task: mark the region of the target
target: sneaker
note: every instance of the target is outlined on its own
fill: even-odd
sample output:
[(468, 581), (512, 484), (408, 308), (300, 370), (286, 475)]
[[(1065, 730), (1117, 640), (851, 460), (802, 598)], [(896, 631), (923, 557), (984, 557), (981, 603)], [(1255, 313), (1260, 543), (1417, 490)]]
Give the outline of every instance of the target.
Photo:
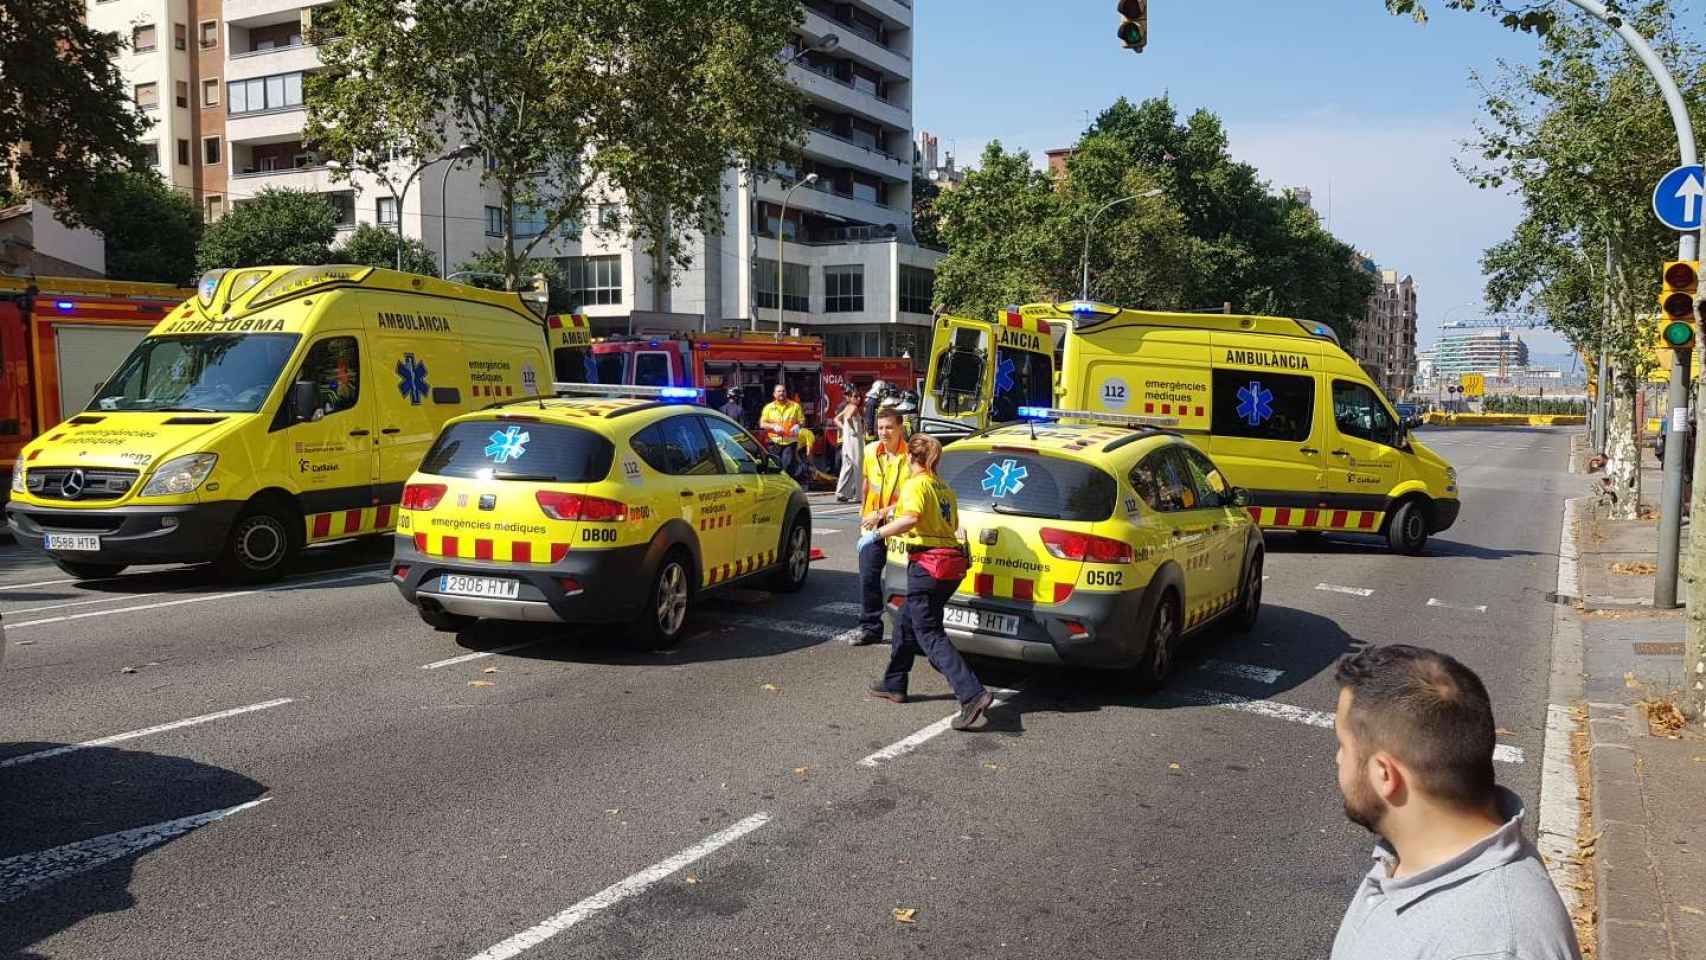
[(883, 642), (883, 637), (881, 633), (875, 634), (861, 633), (855, 637), (851, 638), (847, 641), (849, 645), (854, 646), (873, 645)]
[(993, 702), (993, 694), (986, 690), (972, 700), (962, 705), (959, 713), (951, 723), (952, 728), (958, 731), (968, 730), (982, 717)]
[(886, 689), (879, 683), (872, 683), (868, 688), (868, 698), (885, 700), (897, 704), (902, 704), (906, 702), (908, 696), (904, 693), (899, 693)]

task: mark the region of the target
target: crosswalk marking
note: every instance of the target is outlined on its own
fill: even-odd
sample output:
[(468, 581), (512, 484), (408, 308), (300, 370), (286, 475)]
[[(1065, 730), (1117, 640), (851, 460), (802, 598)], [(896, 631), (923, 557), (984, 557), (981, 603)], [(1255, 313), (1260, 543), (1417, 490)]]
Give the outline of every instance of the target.
[(1238, 679), (1253, 681), (1269, 685), (1276, 684), (1284, 674), (1283, 670), (1261, 667), (1245, 664), (1211, 659), (1203, 662), (1199, 667), (1200, 671)]
[(1362, 597), (1367, 597), (1373, 595), (1374, 589), (1338, 585), (1321, 582), (1314, 588), (1318, 591), (1332, 592)]

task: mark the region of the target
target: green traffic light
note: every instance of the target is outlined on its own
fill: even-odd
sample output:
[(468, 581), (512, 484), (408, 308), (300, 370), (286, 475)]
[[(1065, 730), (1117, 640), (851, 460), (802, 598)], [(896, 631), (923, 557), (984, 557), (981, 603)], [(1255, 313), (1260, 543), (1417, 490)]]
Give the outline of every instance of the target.
[(1141, 51), (1145, 45), (1145, 38), (1143, 29), (1138, 23), (1128, 20), (1122, 23), (1118, 29), (1117, 35), (1124, 45), (1130, 48)]
[(1667, 345), (1674, 348), (1679, 348), (1691, 346), (1695, 335), (1692, 323), (1685, 321), (1671, 321), (1666, 323), (1662, 331), (1663, 338)]

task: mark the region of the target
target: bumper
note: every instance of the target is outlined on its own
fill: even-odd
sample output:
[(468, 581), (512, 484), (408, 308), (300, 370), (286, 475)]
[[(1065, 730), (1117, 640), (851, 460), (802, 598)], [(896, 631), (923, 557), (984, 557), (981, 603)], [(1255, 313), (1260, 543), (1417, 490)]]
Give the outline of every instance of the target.
[[(1125, 669), (1138, 664), (1147, 653), (1148, 637), (1146, 628), (1157, 595), (1146, 589), (1112, 593), (1076, 592), (1063, 603), (1044, 605), (957, 593), (948, 601), (950, 606), (1017, 616), (1020, 625), (1013, 636), (949, 625), (944, 628), (951, 642), (960, 652), (1023, 662), (1103, 669)], [(889, 598), (905, 595), (905, 571), (893, 562), (884, 568), (883, 593), (891, 630), (900, 615), (900, 607)]]
[[(67, 509), (44, 507), (12, 501), (5, 506), (9, 528), (19, 543), (64, 559), (104, 563), (197, 563), (215, 560), (225, 547), (227, 536), (244, 504), (238, 501), (222, 501), (191, 505), (118, 507), (94, 509)], [(101, 546), (98, 552), (46, 550), (46, 533), (98, 534)]]
[(1440, 499), (1433, 502), (1432, 521), (1430, 533), (1437, 533), (1448, 529), (1454, 525), (1458, 517), (1461, 507), (1461, 502), (1456, 499)]
[[(518, 565), (511, 563), (433, 556), (419, 552), (411, 538), (394, 537), (393, 580), (405, 600), (416, 607), (441, 610), (451, 614), (507, 621), (583, 623), (598, 622), (626, 623), (637, 618), (651, 588), (650, 571), (646, 570), (647, 545), (607, 550), (570, 551), (559, 563)], [(439, 578), (445, 574), (462, 574), (520, 580), (519, 596), (515, 599), (463, 597), (438, 592)], [(575, 591), (564, 586), (563, 580), (570, 577), (580, 585)], [(395, 572), (402, 566), (409, 568), (400, 578)]]

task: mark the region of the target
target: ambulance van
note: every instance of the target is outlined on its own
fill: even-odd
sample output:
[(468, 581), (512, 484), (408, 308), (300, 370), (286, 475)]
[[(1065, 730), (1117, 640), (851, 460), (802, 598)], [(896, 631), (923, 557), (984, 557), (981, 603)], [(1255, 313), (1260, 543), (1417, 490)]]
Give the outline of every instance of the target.
[(1325, 324), (1275, 317), (1137, 311), (1096, 302), (1024, 306), (1020, 316), (1069, 325), (1063, 348), (1061, 408), (1178, 418), (1177, 431), (1209, 455), (1236, 486), (1249, 490), (1249, 513), (1262, 528), (1314, 533), (1339, 531), (1383, 535), (1398, 552), (1420, 553), (1429, 536), (1453, 526), (1460, 509), (1455, 468), (1411, 434), (1363, 369), (1343, 350), (1333, 330)]
[(929, 368), (921, 401), (921, 429), (946, 441), (961, 438), (999, 424), (1017, 421), (1019, 407), (1055, 407), (1055, 331), (1053, 322), (1039, 310), (1026, 313), (1015, 307), (1001, 312), (993, 321), (945, 315), (935, 321)]
[(169, 312), (97, 391), (86, 409), (25, 447), (14, 467), (8, 523), (19, 543), (45, 550), (58, 565), (77, 578), (111, 576), (131, 564), (214, 562), (229, 579), (259, 581), (277, 577), (301, 547), (394, 530), (404, 484), (447, 419), (493, 404), (551, 392), (552, 363), (545, 323), (517, 296), (369, 266), (262, 267), (213, 271), (200, 279), (194, 297)]

